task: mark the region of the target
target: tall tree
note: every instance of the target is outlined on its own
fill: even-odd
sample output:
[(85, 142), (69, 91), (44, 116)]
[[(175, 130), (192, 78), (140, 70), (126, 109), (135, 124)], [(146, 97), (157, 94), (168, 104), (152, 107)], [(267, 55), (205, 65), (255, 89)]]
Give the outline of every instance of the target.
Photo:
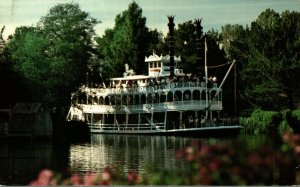
[(36, 28), (32, 27), (18, 27), (15, 31), (13, 38), (9, 42), (7, 46), (11, 54), (11, 58), (16, 62), (13, 64), (14, 70), (24, 79), (22, 81), (29, 91), (27, 100), (36, 101), (44, 95), (48, 74), (48, 64), (46, 59), (44, 53), (48, 45), (48, 41)]
[(86, 80), (86, 74), (93, 50), (92, 38), (94, 34), (94, 26), (100, 22), (89, 16), (89, 14), (81, 10), (78, 4), (68, 3), (66, 4), (59, 4), (51, 8), (48, 14), (44, 17), (42, 17), (36, 28), (17, 28), (13, 38), (8, 45), (12, 53), (13, 58), (16, 62), (16, 69), (31, 83), (34, 88), (35, 100), (43, 101), (47, 103), (51, 106), (63, 106), (67, 104), (72, 90), (73, 90)]
[(14, 103), (18, 100), (16, 99), (23, 100), (27, 97), (26, 93), (30, 90), (26, 90), (25, 86), (21, 80), (22, 80), (18, 73), (14, 71), (13, 66), (14, 65), (10, 57), (10, 53), (7, 47), (7, 43), (3, 38), (3, 34), (5, 27), (4, 25), (1, 30), (0, 37), (0, 83), (1, 87), (0, 92), (0, 105), (1, 109), (3, 107), (8, 108), (14, 105)]
[(129, 4), (128, 9), (124, 11), (120, 14), (116, 16), (115, 21), (115, 25), (113, 29), (106, 30), (104, 36), (96, 39), (99, 46), (99, 49), (103, 59), (104, 67), (110, 68), (114, 70), (111, 74), (111, 76), (121, 76), (124, 71), (124, 64), (127, 64), (136, 71), (137, 74), (146, 72), (145, 66), (144, 59), (146, 55), (149, 50), (150, 43), (158, 42), (159, 39), (155, 39), (154, 41), (149, 41), (149, 36), (152, 40), (154, 36), (155, 37), (159, 37), (159, 33), (156, 31), (150, 31), (146, 26), (146, 18), (142, 14), (142, 10), (135, 1), (134, 3)]
[[(243, 68), (243, 66), (247, 63), (249, 55), (248, 45), (247, 41), (247, 37), (248, 29), (246, 29), (241, 25), (236, 24), (234, 25), (227, 24), (221, 27), (220, 40), (221, 47), (224, 51), (225, 57), (229, 64), (235, 60), (235, 64), (234, 68), (229, 76), (229, 81), (228, 79), (229, 84), (226, 84), (225, 87), (229, 87), (230, 93), (228, 93), (229, 98), (225, 101), (230, 101), (231, 105), (231, 111), (237, 112), (248, 107), (249, 105), (247, 99), (243, 96), (244, 84), (240, 77), (242, 77), (240, 73)], [(231, 97), (235, 95), (235, 98)], [(226, 97), (225, 95), (224, 93), (224, 97)], [(232, 107), (236, 106), (236, 108)], [(235, 105), (232, 104), (235, 103)]]
[(248, 38), (249, 54), (248, 63), (244, 66), (241, 77), (245, 85), (245, 96), (253, 105), (267, 109), (294, 108), (294, 103), (295, 95), (299, 90), (297, 83), (300, 80), (298, 75), (300, 72), (300, 58), (299, 44), (300, 14), (296, 12), (285, 11), (281, 15), (273, 10), (267, 9), (259, 15), (257, 19), (251, 25)]
[(92, 41), (94, 34), (95, 36), (94, 26), (101, 22), (94, 18), (90, 17), (88, 13), (81, 10), (78, 4), (69, 3), (65, 4), (59, 4), (50, 9), (49, 13), (44, 17), (42, 17), (38, 25), (41, 29), (46, 37), (52, 42), (47, 51), (47, 54), (51, 59), (53, 74), (59, 79), (64, 81), (56, 85), (61, 90), (67, 90), (68, 92), (86, 80), (86, 74), (88, 70), (88, 66), (94, 51)]

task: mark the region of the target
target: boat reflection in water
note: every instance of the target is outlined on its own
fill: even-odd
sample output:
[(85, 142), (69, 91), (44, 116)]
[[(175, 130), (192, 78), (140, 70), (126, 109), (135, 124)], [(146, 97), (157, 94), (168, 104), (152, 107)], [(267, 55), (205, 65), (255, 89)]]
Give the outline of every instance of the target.
[(72, 145), (70, 148), (70, 171), (73, 173), (98, 172), (102, 172), (105, 167), (120, 167), (124, 172), (133, 171), (141, 173), (146, 172), (145, 168), (149, 163), (159, 171), (162, 171), (166, 169), (171, 171), (175, 171), (184, 167), (184, 163), (176, 159), (176, 152), (189, 145), (193, 139), (188, 137), (160, 136), (125, 135), (94, 134), (92, 135), (90, 144), (84, 144)]

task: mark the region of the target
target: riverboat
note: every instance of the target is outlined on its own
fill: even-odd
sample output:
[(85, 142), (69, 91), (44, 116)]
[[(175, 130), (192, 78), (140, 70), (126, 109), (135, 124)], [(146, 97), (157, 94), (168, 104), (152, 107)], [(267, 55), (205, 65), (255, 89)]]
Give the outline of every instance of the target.
[[(230, 120), (222, 121), (220, 116), (220, 112), (223, 108), (222, 103), (222, 86), (233, 65), (233, 62), (219, 87), (215, 77), (208, 78), (207, 73), (207, 67), (205, 62), (205, 77), (202, 78), (196, 75), (184, 73), (182, 69), (178, 67), (181, 60), (180, 56), (174, 56), (174, 51), (170, 45), (170, 54), (163, 56), (155, 53), (145, 58), (145, 62), (148, 68), (148, 75), (137, 75), (126, 63), (123, 77), (111, 78), (109, 82), (109, 86), (92, 87), (87, 85), (81, 86), (77, 92), (72, 93), (71, 100), (71, 106), (67, 118), (70, 121), (84, 121), (89, 127), (91, 133), (136, 134), (183, 134), (203, 132), (230, 131), (238, 130), (241, 128), (238, 124), (230, 122)], [(172, 28), (173, 22), (172, 17), (169, 17), (169, 27), (171, 37), (173, 32)]]

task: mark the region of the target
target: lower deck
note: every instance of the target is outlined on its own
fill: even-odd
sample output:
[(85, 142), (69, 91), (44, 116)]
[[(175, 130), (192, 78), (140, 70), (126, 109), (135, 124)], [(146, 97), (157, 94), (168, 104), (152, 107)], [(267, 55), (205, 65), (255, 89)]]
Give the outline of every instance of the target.
[[(148, 113), (126, 114), (100, 114), (86, 113), (85, 116), (86, 121), (89, 126), (92, 133), (103, 133), (136, 134), (158, 134), (201, 131), (217, 130), (228, 129), (239, 129), (240, 127), (236, 120), (229, 118), (225, 118), (221, 119), (219, 115), (219, 111), (208, 111), (207, 114), (203, 111), (168, 111), (163, 112)], [(207, 115), (209, 119), (206, 118)]]
[(215, 125), (185, 128), (171, 129), (166, 129), (159, 127), (146, 127), (147, 125), (143, 127), (137, 127), (139, 126), (134, 127), (130, 127), (122, 128), (112, 127), (97, 125), (90, 125), (91, 134), (92, 133), (115, 134), (162, 134), (177, 135), (181, 135), (205, 132), (218, 132), (216, 133), (228, 131), (234, 132), (232, 131), (239, 131), (242, 127), (238, 125), (214, 124)]

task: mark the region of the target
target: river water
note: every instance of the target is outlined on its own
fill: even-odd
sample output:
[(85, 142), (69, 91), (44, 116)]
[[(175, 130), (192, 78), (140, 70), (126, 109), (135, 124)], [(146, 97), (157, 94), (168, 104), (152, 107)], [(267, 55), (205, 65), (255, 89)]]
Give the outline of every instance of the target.
[(207, 144), (216, 144), (220, 142), (228, 142), (234, 138), (242, 138), (249, 143), (255, 146), (262, 137), (242, 136), (227, 138), (205, 138), (189, 137), (169, 136), (113, 135), (104, 135), (99, 134), (92, 135), (89, 141), (79, 143), (61, 144), (55, 144), (50, 141), (40, 141), (4, 142), (0, 143), (0, 185), (26, 185), (37, 176), (38, 172), (45, 168), (51, 169), (62, 174), (73, 173), (83, 174), (87, 172), (100, 172), (107, 167), (117, 167), (122, 168), (124, 172), (133, 171), (140, 173), (147, 172), (145, 168), (149, 165), (153, 166), (159, 171), (167, 170), (172, 171), (183, 169), (186, 165), (176, 158), (176, 152), (191, 144), (192, 141), (199, 140)]

